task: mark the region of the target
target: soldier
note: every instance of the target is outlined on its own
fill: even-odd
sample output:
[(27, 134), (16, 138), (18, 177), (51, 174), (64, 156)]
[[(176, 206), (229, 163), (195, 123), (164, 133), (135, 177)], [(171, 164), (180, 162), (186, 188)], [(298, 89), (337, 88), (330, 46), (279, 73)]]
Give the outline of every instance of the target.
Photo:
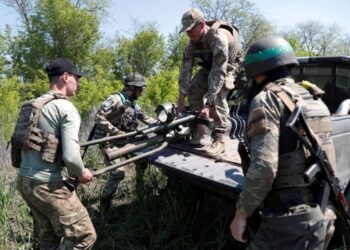
[[(227, 128), (227, 118), (229, 114), (229, 108), (226, 99), (229, 91), (233, 89), (235, 81), (240, 73), (241, 64), (243, 60), (239, 42), (239, 34), (237, 28), (226, 22), (217, 20), (208, 22), (205, 21), (203, 14), (200, 10), (193, 8), (182, 15), (182, 28), (179, 32), (186, 32), (190, 39), (185, 49), (183, 60), (179, 77), (179, 86), (178, 111), (183, 113), (185, 97), (188, 96), (188, 100), (191, 108), (200, 112), (202, 116), (214, 118), (216, 126), (211, 135), (213, 140), (211, 146), (206, 153), (213, 157), (217, 156), (225, 150), (224, 135)], [(193, 146), (201, 146), (201, 140), (204, 135), (204, 129), (203, 125), (197, 125), (193, 132), (190, 142)], [(201, 68), (191, 81), (195, 58), (200, 58)], [(204, 105), (204, 97), (206, 97), (206, 101)]]
[[(96, 114), (95, 120), (96, 124), (95, 139), (102, 138), (108, 136), (118, 135), (133, 131), (138, 127), (140, 121), (148, 125), (154, 123), (154, 119), (145, 115), (135, 101), (141, 96), (143, 89), (147, 86), (145, 78), (140, 73), (129, 73), (124, 80), (125, 87), (122, 92), (109, 96), (102, 104)], [(112, 198), (120, 183), (125, 178), (125, 168), (123, 167), (110, 173), (109, 178), (105, 184), (101, 198), (101, 205), (104, 210), (108, 210), (109, 209)], [(107, 158), (108, 152), (117, 148), (111, 143), (105, 143), (100, 146), (105, 156), (105, 165), (111, 165)]]
[[(50, 83), (50, 91), (44, 95), (31, 102), (37, 107), (41, 106), (40, 116), (32, 118), (35, 125), (32, 129), (36, 134), (31, 136), (31, 142), (29, 146), (21, 149), (21, 156), (18, 183), (18, 189), (31, 210), (33, 215), (34, 225), (37, 225), (40, 249), (91, 249), (96, 240), (96, 233), (86, 208), (82, 204), (77, 196), (73, 185), (69, 185), (61, 174), (64, 165), (73, 176), (77, 177), (80, 183), (87, 183), (93, 179), (92, 172), (84, 167), (80, 154), (80, 147), (78, 143), (78, 134), (80, 126), (80, 116), (68, 97), (74, 96), (79, 84), (79, 79), (82, 75), (70, 61), (60, 58), (51, 62), (46, 68)], [(18, 123), (24, 122), (20, 116)], [(12, 138), (16, 138), (16, 130)]]
[[(320, 208), (319, 199), (320, 188), (317, 183), (305, 181), (304, 172), (312, 163), (307, 150), (302, 145), (295, 134), (285, 126), (291, 112), (293, 105), (287, 105), (288, 100), (293, 104), (296, 99), (302, 106), (302, 110), (307, 122), (322, 144), (332, 165), (335, 166), (335, 156), (333, 144), (330, 137), (331, 131), (330, 114), (324, 103), (318, 98), (299, 85), (291, 78), (291, 66), (299, 64), (292, 48), (288, 42), (281, 38), (271, 37), (260, 40), (253, 44), (249, 49), (245, 58), (245, 68), (247, 77), (253, 81), (248, 102), (250, 102), (247, 134), (251, 158), (245, 178), (244, 186), (237, 203), (235, 216), (230, 226), (232, 235), (237, 240), (241, 242), (247, 242), (247, 238), (244, 233), (247, 226), (247, 218), (251, 217), (255, 212), (259, 212), (261, 221), (254, 238), (249, 244), (248, 249), (324, 249), (334, 230), (335, 213), (327, 207), (324, 214)], [(327, 205), (328, 199), (320, 202)], [(328, 238), (325, 243), (326, 233)]]

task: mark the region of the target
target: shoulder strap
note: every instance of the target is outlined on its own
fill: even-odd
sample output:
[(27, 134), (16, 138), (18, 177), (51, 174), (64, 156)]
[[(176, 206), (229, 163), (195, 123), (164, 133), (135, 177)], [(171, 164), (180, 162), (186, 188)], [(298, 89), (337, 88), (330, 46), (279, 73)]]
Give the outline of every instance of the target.
[(289, 95), (279, 86), (271, 82), (264, 87), (264, 88), (271, 91), (277, 95), (282, 101), (284, 104), (288, 109), (291, 113), (295, 109), (296, 105), (295, 103)]
[(126, 100), (125, 96), (121, 93), (118, 93), (119, 97), (121, 98), (122, 104), (124, 104)]
[(37, 98), (32, 101), (31, 105), (36, 108), (40, 112), (34, 112), (33, 121), (33, 127), (37, 127), (37, 125), (39, 118), (41, 114), (41, 111), (44, 106), (51, 101), (55, 99), (68, 99), (65, 96), (54, 93), (48, 93), (50, 94), (46, 94)]
[[(264, 88), (273, 92), (279, 97), (290, 112), (293, 112), (296, 106), (295, 102), (292, 99), (286, 92), (284, 89), (277, 85), (273, 83), (268, 83)], [(304, 120), (305, 126), (307, 126), (309, 131), (310, 131), (310, 134), (321, 147), (321, 144), (318, 138), (312, 129), (310, 128), (308, 123)]]

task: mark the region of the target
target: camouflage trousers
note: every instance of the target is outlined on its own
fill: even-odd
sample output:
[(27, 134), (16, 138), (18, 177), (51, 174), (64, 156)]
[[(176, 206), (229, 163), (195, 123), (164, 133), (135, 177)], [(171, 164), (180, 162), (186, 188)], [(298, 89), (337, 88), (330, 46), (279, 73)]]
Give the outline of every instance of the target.
[(92, 249), (97, 237), (94, 227), (87, 211), (77, 196), (75, 191), (70, 191), (62, 181), (57, 182), (43, 183), (37, 181), (26, 177), (19, 176), (18, 185), (19, 191), (31, 210), (33, 217), (34, 223), (37, 227), (39, 240), (40, 249), (50, 250), (51, 249)]
[[(125, 165), (114, 170), (109, 173), (108, 178), (103, 188), (100, 199), (100, 203), (103, 210), (107, 210), (110, 208), (111, 202), (121, 182), (124, 180), (125, 176)], [(120, 159), (116, 159), (111, 161), (109, 161), (107, 156), (108, 152), (114, 149), (118, 149), (119, 148), (115, 147), (110, 143), (107, 143), (102, 145), (101, 144), (100, 148), (105, 157), (104, 160), (104, 165), (107, 166), (120, 162)]]
[[(204, 107), (204, 102), (203, 98), (205, 97), (208, 91), (208, 83), (209, 71), (203, 67), (195, 76), (191, 83), (191, 85), (188, 91), (188, 99), (191, 109), (199, 111)], [(219, 132), (225, 132), (228, 126), (229, 107), (226, 99), (229, 92), (225, 87), (222, 87), (217, 96), (215, 100), (214, 107), (216, 110), (216, 114), (210, 114), (211, 118), (213, 118), (215, 123), (215, 129)]]
[(313, 250), (317, 249), (321, 250), (326, 249), (326, 245), (330, 242), (326, 242), (328, 231), (332, 234), (334, 230), (333, 225), (336, 216), (328, 220), (322, 212), (318, 205), (307, 205), (303, 204), (295, 207), (295, 210), (289, 214), (278, 216), (262, 216), (260, 226), (252, 241), (248, 244), (247, 250), (293, 250), (297, 249), (299, 250), (308, 249)]

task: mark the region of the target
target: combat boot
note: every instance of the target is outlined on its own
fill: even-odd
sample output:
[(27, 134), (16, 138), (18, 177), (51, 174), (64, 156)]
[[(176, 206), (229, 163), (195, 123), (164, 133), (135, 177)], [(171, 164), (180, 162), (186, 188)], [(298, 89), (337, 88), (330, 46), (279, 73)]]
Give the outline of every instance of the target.
[(201, 140), (204, 136), (205, 132), (205, 128), (204, 125), (200, 124), (197, 124), (193, 131), (191, 135), (191, 139), (189, 140), (189, 144), (194, 147), (202, 147), (203, 145), (202, 143), (201, 145)]
[(111, 206), (112, 200), (117, 190), (120, 183), (121, 183), (125, 176), (125, 172), (123, 166), (122, 168), (115, 170), (111, 172), (107, 181), (104, 186), (103, 189), (100, 199), (100, 211), (105, 212), (107, 212)]
[(216, 157), (225, 152), (225, 148), (224, 133), (222, 133), (214, 132), (212, 135), (212, 143), (209, 149), (206, 150), (206, 155), (210, 156), (211, 157)]

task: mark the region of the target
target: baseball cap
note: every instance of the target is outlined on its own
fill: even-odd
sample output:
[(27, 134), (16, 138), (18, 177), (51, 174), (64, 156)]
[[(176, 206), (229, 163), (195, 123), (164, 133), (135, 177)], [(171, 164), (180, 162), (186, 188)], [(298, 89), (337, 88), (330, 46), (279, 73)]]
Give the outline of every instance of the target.
[(61, 75), (65, 72), (70, 73), (68, 74), (73, 74), (80, 77), (85, 75), (85, 74), (78, 70), (76, 66), (73, 63), (66, 59), (62, 58), (58, 58), (54, 60), (51, 63), (45, 67), (47, 68), (45, 69), (49, 77), (50, 76), (57, 76)]
[(199, 9), (193, 8), (188, 11), (184, 13), (181, 20), (182, 24), (182, 27), (179, 33), (188, 31), (190, 30), (197, 24), (202, 21), (204, 21), (204, 16), (202, 12)]

